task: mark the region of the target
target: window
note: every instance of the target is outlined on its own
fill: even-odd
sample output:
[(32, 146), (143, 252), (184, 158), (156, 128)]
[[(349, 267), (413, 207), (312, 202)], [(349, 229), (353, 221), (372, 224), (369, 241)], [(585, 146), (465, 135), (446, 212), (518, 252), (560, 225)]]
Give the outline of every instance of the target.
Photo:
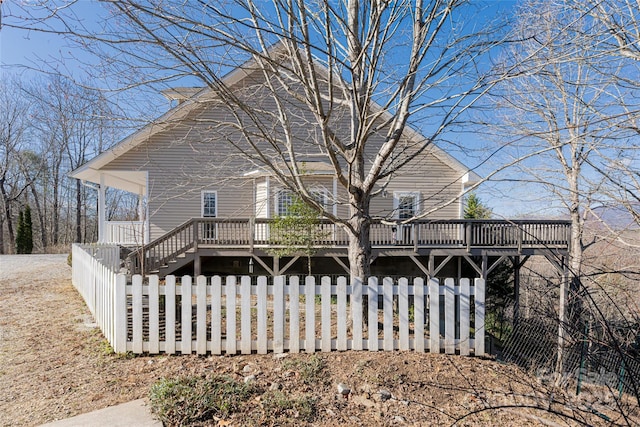
[(407, 192), (402, 192), (400, 193), (394, 193), (394, 208), (397, 218), (403, 220), (408, 219), (414, 217), (418, 213), (419, 203), (419, 193)]
[(328, 210), (328, 192), (326, 189), (320, 188), (316, 188), (318, 189), (314, 189), (310, 192), (313, 198), (317, 201), (320, 206), (326, 210)]
[(276, 209), (276, 215), (281, 216), (285, 216), (289, 214), (289, 208), (293, 205), (294, 201), (294, 196), (292, 192), (288, 190), (280, 190), (277, 192)]
[[(293, 205), (297, 198), (295, 194), (289, 190), (280, 190), (277, 192), (276, 203), (276, 215), (281, 216), (285, 216), (290, 214), (290, 207)], [(310, 190), (310, 195), (325, 209), (327, 209), (328, 202), (327, 189), (318, 188)]]
[[(217, 193), (214, 191), (202, 191), (202, 218), (215, 218), (217, 215)], [(201, 233), (201, 237), (206, 240), (212, 239), (216, 239), (216, 223), (203, 222), (203, 227)]]
[(202, 194), (202, 217), (217, 217), (217, 193), (214, 191), (204, 191)]

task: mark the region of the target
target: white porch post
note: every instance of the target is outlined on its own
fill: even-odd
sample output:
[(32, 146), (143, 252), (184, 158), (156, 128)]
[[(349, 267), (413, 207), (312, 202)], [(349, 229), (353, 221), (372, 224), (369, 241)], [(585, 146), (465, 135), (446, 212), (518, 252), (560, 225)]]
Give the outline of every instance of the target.
[(106, 186), (103, 174), (100, 174), (100, 183), (98, 191), (98, 243), (105, 243), (106, 235)]
[(137, 207), (138, 213), (138, 219), (142, 224), (142, 235), (140, 236), (143, 244), (147, 244), (149, 241), (148, 213), (147, 195), (145, 193), (145, 187), (140, 186), (138, 193), (138, 203)]

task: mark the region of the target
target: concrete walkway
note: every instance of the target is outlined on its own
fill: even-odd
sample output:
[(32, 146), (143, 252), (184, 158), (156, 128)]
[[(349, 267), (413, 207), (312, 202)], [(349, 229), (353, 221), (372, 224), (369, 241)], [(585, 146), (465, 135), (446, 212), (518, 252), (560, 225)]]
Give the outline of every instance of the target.
[(99, 410), (89, 413), (80, 415), (70, 418), (45, 424), (40, 427), (162, 427), (162, 423), (153, 418), (147, 405), (144, 399), (140, 399), (131, 402), (118, 405)]

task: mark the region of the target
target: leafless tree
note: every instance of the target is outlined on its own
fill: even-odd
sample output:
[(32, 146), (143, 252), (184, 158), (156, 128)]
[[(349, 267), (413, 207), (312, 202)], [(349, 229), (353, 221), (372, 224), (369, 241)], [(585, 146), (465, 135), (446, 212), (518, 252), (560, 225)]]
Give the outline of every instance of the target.
[[(619, 203), (621, 199), (613, 196), (611, 189), (617, 186), (619, 192), (632, 191), (630, 179), (614, 165), (637, 164), (635, 124), (638, 110), (634, 106), (637, 88), (632, 82), (640, 75), (634, 62), (610, 47), (617, 42), (604, 23), (570, 2), (547, 0), (528, 0), (519, 6), (514, 25), (516, 43), (504, 54), (500, 66), (513, 70), (512, 78), (500, 83), (494, 92), (498, 126), (505, 141), (503, 150), (517, 159), (527, 158), (517, 162), (518, 167), (502, 177), (505, 181), (525, 181), (529, 189), (539, 187), (538, 193), (546, 196), (544, 209), (555, 208), (557, 213), (571, 218), (572, 230), (568, 268), (572, 278), (572, 289), (567, 306), (574, 314), (560, 317), (571, 322), (560, 323), (561, 350), (564, 346), (564, 336), (570, 332), (581, 340), (587, 335), (581, 321), (593, 317), (609, 331), (613, 331), (611, 320), (625, 315), (620, 308), (626, 293), (618, 280), (623, 272), (618, 264), (605, 265), (603, 251), (612, 252), (616, 250), (607, 243), (610, 235), (601, 207)], [(624, 343), (610, 333), (608, 344), (622, 356)], [(564, 358), (559, 356), (556, 373), (564, 372)]]
[(9, 252), (11, 253), (15, 245), (15, 236), (13, 220), (14, 204), (29, 186), (30, 182), (25, 180), (20, 170), (20, 153), (26, 146), (26, 139), (29, 105), (22, 97), (14, 81), (8, 78), (0, 81), (0, 190), (2, 206), (2, 215), (0, 215), (0, 254), (6, 251), (4, 240), (4, 224), (6, 224)]
[[(22, 91), (25, 97), (31, 100), (32, 108), (32, 127), (36, 145), (34, 149), (41, 151), (42, 167), (47, 172), (40, 177), (38, 194), (45, 199), (42, 215), (48, 219), (49, 238), (42, 241), (45, 246), (48, 240), (54, 245), (84, 241), (82, 220), (85, 214), (87, 191), (78, 180), (73, 181), (66, 177), (66, 173), (80, 166), (91, 156), (99, 152), (99, 142), (103, 134), (108, 131), (107, 121), (110, 117), (107, 104), (100, 92), (75, 84), (71, 81), (60, 76), (52, 76), (46, 79), (34, 79), (28, 84), (22, 84)], [(69, 232), (73, 228), (73, 237)]]
[[(101, 32), (87, 29), (74, 19), (71, 5), (44, 4), (37, 14), (26, 7), (23, 12), (48, 18), (34, 23), (40, 30), (65, 33), (102, 54), (116, 72), (111, 76), (128, 85), (176, 80), (187, 77), (209, 88), (215, 99), (229, 109), (225, 122), (212, 124), (221, 136), (236, 131), (242, 138), (227, 138), (237, 151), (260, 167), (270, 170), (279, 182), (347, 231), (350, 240), (349, 258), (352, 277), (362, 277), (369, 275), (370, 257), (369, 231), (372, 217), (369, 207), (372, 198), (382, 191), (388, 179), (443, 136), (494, 81), (481, 74), (480, 57), (495, 45), (489, 40), (497, 34), (490, 28), (474, 29), (473, 6), (460, 0), (362, 2), (357, 0), (332, 1), (276, 0), (266, 3), (249, 0), (232, 0), (224, 2), (145, 2), (131, 0), (103, 2), (111, 13)], [(318, 154), (331, 164), (341, 187), (345, 189), (348, 199), (332, 201), (347, 205), (350, 213), (344, 219), (317, 203), (303, 178), (299, 160)], [(226, 73), (247, 60), (257, 82), (239, 90), (223, 78)], [(410, 122), (421, 126), (426, 138), (409, 143), (402, 135)], [(292, 129), (306, 129), (309, 138), (300, 139)], [(5, 25), (13, 25), (11, 20), (5, 17)]]
[(607, 41), (606, 47), (613, 53), (629, 58), (636, 61), (640, 60), (640, 2), (637, 0), (588, 0), (581, 2), (576, 2), (575, 7), (587, 14), (602, 24), (609, 37), (602, 41)]
[(572, 221), (571, 256), (570, 269), (576, 278), (582, 274), (584, 250), (594, 241), (586, 238), (585, 221), (603, 198), (602, 187), (607, 178), (602, 172), (613, 157), (621, 158), (629, 147), (629, 125), (635, 117), (624, 108), (625, 100), (633, 94), (620, 84), (620, 74), (631, 77), (624, 61), (600, 51), (598, 42), (603, 34), (601, 25), (588, 20), (586, 15), (570, 7), (566, 3), (542, 0), (530, 0), (520, 7), (515, 31), (522, 42), (515, 44), (504, 58), (503, 66), (510, 67), (519, 64), (513, 78), (504, 82), (496, 93), (496, 104), (501, 112), (497, 120), (508, 140), (504, 150), (518, 157), (531, 153), (537, 154), (518, 164), (520, 172), (516, 179), (523, 179), (532, 185), (540, 185), (556, 200)]

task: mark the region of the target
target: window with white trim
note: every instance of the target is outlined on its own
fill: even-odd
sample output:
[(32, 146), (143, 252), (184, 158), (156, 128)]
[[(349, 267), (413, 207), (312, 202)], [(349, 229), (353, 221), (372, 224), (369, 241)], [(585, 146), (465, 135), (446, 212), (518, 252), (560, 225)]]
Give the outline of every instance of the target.
[(419, 193), (415, 192), (395, 192), (394, 195), (394, 209), (396, 218), (403, 220), (411, 218), (418, 214), (419, 202)]
[(290, 190), (282, 189), (277, 192), (276, 199), (276, 216), (284, 216), (289, 215), (289, 209), (293, 204), (295, 199), (293, 194)]
[(217, 217), (217, 191), (202, 191), (202, 217)]
[[(213, 218), (217, 217), (217, 191), (203, 191), (201, 201), (201, 214), (203, 218)], [(217, 235), (216, 228), (218, 224), (204, 222), (203, 225), (201, 238), (206, 239), (216, 239)]]
[[(298, 198), (296, 194), (289, 190), (285, 189), (282, 189), (277, 192), (276, 199), (276, 216), (285, 216), (290, 214), (290, 208)], [(310, 190), (310, 195), (325, 209), (327, 209), (328, 201), (328, 191), (323, 188), (315, 188)]]

